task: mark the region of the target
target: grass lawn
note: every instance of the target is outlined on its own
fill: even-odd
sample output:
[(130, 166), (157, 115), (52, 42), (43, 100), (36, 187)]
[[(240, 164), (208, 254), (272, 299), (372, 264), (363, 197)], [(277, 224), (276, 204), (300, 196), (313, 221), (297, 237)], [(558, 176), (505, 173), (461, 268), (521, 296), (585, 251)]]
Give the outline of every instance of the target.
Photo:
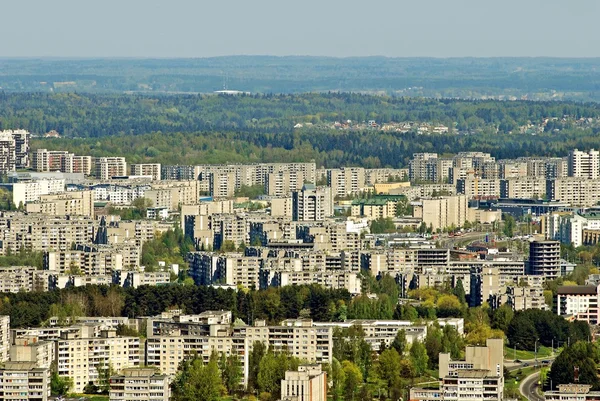
[(83, 398), (87, 401), (109, 401), (109, 396), (107, 395), (87, 394), (71, 394), (67, 397), (70, 398)]
[[(525, 361), (526, 360), (531, 360), (535, 359), (535, 355), (534, 351), (516, 350), (516, 359), (515, 356), (515, 352), (514, 348), (510, 348), (505, 346), (504, 351), (505, 359), (512, 360), (517, 359)], [(552, 349), (548, 347), (540, 346), (537, 353), (538, 360), (550, 356)]]

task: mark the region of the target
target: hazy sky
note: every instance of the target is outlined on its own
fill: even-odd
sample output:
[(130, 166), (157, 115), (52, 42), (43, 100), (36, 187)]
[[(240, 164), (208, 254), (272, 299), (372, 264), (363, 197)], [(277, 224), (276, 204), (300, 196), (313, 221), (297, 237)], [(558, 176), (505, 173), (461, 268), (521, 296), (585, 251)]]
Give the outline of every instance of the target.
[(600, 57), (600, 25), (598, 21), (600, 0), (318, 0), (32, 0), (3, 0), (0, 26), (0, 57), (203, 57), (239, 54), (356, 56), (379, 55), (399, 57), (422, 56), (447, 57), (470, 56), (533, 56)]

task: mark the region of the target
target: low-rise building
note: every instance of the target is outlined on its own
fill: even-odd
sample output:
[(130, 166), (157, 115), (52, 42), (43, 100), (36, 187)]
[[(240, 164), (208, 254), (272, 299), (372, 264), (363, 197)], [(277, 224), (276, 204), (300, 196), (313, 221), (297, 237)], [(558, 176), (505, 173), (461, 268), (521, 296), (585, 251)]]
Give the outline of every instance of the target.
[(0, 399), (5, 400), (17, 400), (46, 401), (49, 399), (51, 391), (50, 380), (50, 369), (38, 367), (32, 362), (11, 362), (4, 363), (0, 370), (0, 390), (1, 394)]
[(110, 376), (110, 388), (109, 399), (112, 401), (136, 401), (140, 400), (157, 401), (169, 401), (171, 392), (170, 387), (170, 377), (166, 375), (160, 374), (154, 369), (150, 368), (128, 368), (123, 370), (121, 375)]

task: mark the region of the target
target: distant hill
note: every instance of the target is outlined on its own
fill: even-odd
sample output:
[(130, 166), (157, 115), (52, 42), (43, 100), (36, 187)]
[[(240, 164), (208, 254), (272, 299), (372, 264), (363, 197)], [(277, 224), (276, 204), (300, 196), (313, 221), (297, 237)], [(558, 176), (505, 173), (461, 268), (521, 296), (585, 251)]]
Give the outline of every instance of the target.
[(518, 58), (452, 58), (448, 59), (364, 57), (356, 58), (246, 56), (229, 56), (212, 58), (186, 59), (0, 59), (0, 90), (7, 92), (74, 92), (119, 93), (128, 92), (162, 94), (183, 93), (210, 93), (220, 90), (230, 90), (257, 93), (286, 93), (348, 91), (405, 96), (450, 97), (473, 99), (497, 98), (506, 99), (600, 101), (600, 59)]

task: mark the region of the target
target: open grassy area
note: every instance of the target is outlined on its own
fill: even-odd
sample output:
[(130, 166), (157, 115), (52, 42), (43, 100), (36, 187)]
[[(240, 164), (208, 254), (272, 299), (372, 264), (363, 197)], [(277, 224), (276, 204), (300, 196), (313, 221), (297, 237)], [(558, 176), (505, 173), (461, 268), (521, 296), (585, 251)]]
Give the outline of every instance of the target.
[[(516, 350), (516, 357), (514, 348), (510, 348), (505, 346), (504, 351), (505, 359), (511, 360), (518, 359), (523, 361), (527, 360), (531, 360), (535, 359), (535, 355), (534, 351)], [(538, 349), (537, 355), (538, 359), (542, 359), (551, 355), (552, 348), (541, 346)]]
[(109, 396), (107, 395), (87, 394), (71, 394), (67, 397), (70, 398), (83, 398), (87, 401), (109, 401)]

